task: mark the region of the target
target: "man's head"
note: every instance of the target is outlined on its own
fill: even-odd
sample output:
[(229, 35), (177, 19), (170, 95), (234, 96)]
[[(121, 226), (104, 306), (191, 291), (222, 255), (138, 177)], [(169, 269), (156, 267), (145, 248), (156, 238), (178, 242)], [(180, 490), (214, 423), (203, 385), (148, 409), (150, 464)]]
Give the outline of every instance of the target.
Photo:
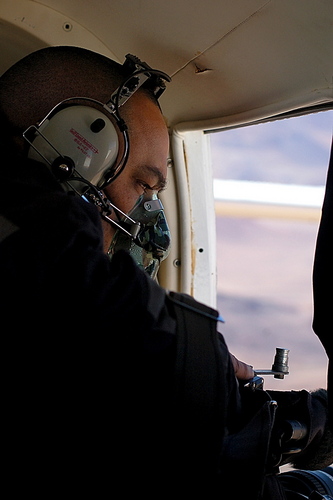
[[(94, 133), (89, 131), (88, 138), (70, 123), (72, 114), (80, 119), (80, 108), (85, 114), (96, 113), (110, 126), (104, 128), (102, 137), (107, 137), (109, 129), (113, 128), (118, 139), (115, 159), (110, 163), (115, 165), (124, 160), (124, 151), (129, 147), (126, 158), (126, 166), (118, 177), (108, 184), (101, 179), (98, 188), (102, 188), (112, 204), (125, 213), (129, 212), (143, 194), (153, 195), (162, 190), (166, 182), (168, 147), (168, 132), (155, 95), (155, 90), (162, 82), (160, 77), (163, 73), (146, 70), (132, 64), (130, 59), (126, 64), (121, 65), (101, 55), (84, 49), (73, 47), (49, 47), (31, 54), (17, 63), (0, 78), (0, 141), (3, 141), (3, 147), (9, 148), (20, 156), (29, 155), (45, 163), (39, 153), (55, 154), (69, 138), (71, 148), (80, 149), (78, 153), (83, 159), (83, 164), (89, 166), (89, 155), (98, 158), (98, 147), (94, 146)], [(141, 74), (150, 74), (149, 78), (133, 92), (133, 85), (136, 80), (130, 78), (133, 74)], [(60, 139), (54, 148), (52, 123), (60, 135), (68, 122), (66, 141)], [(105, 248), (108, 248), (115, 232), (114, 224), (105, 226)], [(28, 128), (42, 123), (33, 129), (35, 136), (30, 140), (23, 140), (23, 134)], [(112, 210), (109, 220), (119, 222), (119, 212)], [(125, 103), (117, 109), (117, 99), (125, 94)], [(44, 138), (50, 129), (51, 147)], [(60, 119), (61, 127), (56, 124), (62, 112), (64, 117)], [(49, 120), (44, 120), (55, 106)], [(114, 96), (115, 90), (121, 90), (120, 94)], [(58, 151), (65, 157), (67, 152)], [(69, 99), (64, 105), (56, 106)], [(110, 140), (110, 150), (114, 146)], [(109, 100), (113, 93), (113, 102)], [(126, 93), (131, 96), (126, 100)]]
[[(108, 101), (112, 93), (129, 75), (129, 67), (118, 63), (100, 54), (82, 48), (67, 46), (58, 46), (45, 48), (32, 53), (20, 60), (0, 77), (0, 123), (7, 127), (4, 131), (8, 137), (22, 138), (22, 133), (29, 125), (34, 124), (42, 120), (52, 108), (65, 99), (81, 96), (97, 100), (103, 103)], [(149, 96), (149, 84), (142, 87), (146, 89), (146, 95)]]

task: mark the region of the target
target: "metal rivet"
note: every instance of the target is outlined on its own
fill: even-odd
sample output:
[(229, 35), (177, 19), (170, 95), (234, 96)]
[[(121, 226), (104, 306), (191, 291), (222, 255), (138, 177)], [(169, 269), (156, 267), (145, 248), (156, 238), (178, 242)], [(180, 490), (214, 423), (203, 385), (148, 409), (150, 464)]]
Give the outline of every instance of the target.
[(67, 32), (71, 31), (73, 27), (71, 23), (69, 22), (65, 22), (63, 25), (63, 30)]

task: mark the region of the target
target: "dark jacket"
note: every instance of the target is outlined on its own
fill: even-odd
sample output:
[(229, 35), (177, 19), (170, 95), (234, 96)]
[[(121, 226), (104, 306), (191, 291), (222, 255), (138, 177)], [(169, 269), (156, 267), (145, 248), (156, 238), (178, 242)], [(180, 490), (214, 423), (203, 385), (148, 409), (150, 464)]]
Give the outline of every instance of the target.
[[(174, 477), (193, 475), (204, 466), (215, 473), (226, 426), (238, 404), (237, 386), (227, 349), (222, 337), (216, 331), (216, 321), (204, 319), (201, 327), (211, 336), (212, 350), (218, 368), (211, 377), (215, 393), (200, 400), (200, 413), (190, 404), (184, 409), (183, 394), (189, 391), (183, 378), (182, 367), (176, 358), (187, 356), (186, 346), (179, 351), (174, 305), (164, 290), (141, 271), (128, 254), (119, 251), (111, 260), (103, 253), (100, 216), (96, 208), (79, 197), (65, 193), (46, 167), (38, 162), (3, 160), (0, 176), (0, 276), (2, 290), (1, 307), (3, 330), (2, 343), (5, 371), (4, 379), (7, 435), (9, 439), (8, 464), (36, 485), (36, 474), (57, 486), (66, 484), (75, 495), (84, 493), (88, 485), (93, 488), (95, 498), (100, 498), (95, 490), (106, 483), (110, 489), (121, 484), (125, 492), (154, 491), (153, 484), (164, 482), (169, 476), (169, 488), (174, 484)], [(189, 409), (194, 410), (188, 423)], [(201, 377), (210, 372), (207, 366)], [(212, 434), (209, 442), (203, 437)], [(215, 392), (216, 382), (220, 392)]]
[(189, 497), (200, 492), (208, 499), (222, 498), (221, 493), (235, 490), (239, 498), (258, 499), (284, 498), (283, 494), (272, 497), (270, 491), (276, 491), (276, 478), (262, 498), (266, 472), (271, 474), (270, 457), (276, 409), (271, 395), (263, 391), (245, 397), (235, 378), (227, 346), (215, 327), (217, 312), (182, 294), (169, 294), (140, 270), (128, 254), (119, 251), (111, 260), (103, 253), (100, 216), (96, 208), (82, 199), (64, 192), (45, 166), (36, 162), (4, 159), (0, 172), (0, 261), (3, 373), (3, 408), (7, 473), (13, 490), (27, 491), (44, 498), (50, 495), (104, 497), (121, 490), (123, 497), (145, 493), (146, 498), (158, 498), (169, 495)]
[(111, 468), (116, 461), (126, 460), (126, 467), (133, 467), (133, 459), (141, 461), (139, 447), (149, 418), (155, 420), (170, 397), (175, 341), (175, 322), (168, 313), (163, 290), (139, 269), (125, 252), (115, 256), (112, 263), (102, 250), (102, 230), (97, 209), (78, 197), (65, 194), (44, 165), (28, 161), (11, 165), (7, 172), (1, 174), (0, 187), (1, 220), (0, 269), (2, 294), (1, 307), (3, 329), (2, 348), (5, 364), (6, 412), (13, 456), (18, 470), (30, 470), (29, 476), (35, 473), (63, 478), (78, 470), (81, 476), (80, 492), (92, 474)]

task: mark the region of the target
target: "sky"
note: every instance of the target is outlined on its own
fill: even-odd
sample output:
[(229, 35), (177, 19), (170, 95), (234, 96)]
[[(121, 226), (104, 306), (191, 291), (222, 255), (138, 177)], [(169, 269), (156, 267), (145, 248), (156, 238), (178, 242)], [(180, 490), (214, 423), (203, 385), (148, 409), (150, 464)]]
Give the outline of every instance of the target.
[(329, 156), (333, 122), (333, 110), (299, 117), (291, 118), (218, 133), (211, 134), (212, 161), (214, 170), (214, 174), (216, 178), (288, 183), (312, 185), (321, 185), (325, 184), (326, 175)]
[[(218, 288), (217, 307), (226, 321), (222, 331), (230, 350), (238, 357), (258, 368), (271, 369), (276, 347), (290, 348), (290, 374), (282, 381), (269, 376), (265, 382), (266, 388), (286, 390), (313, 389), (326, 386), (327, 357), (319, 341), (312, 330), (312, 267), (319, 221), (312, 222), (295, 220), (223, 217), (218, 216), (216, 221), (217, 235), (217, 254)], [(211, 151), (214, 176), (220, 179), (244, 181), (314, 186), (322, 189), (326, 180), (332, 134), (333, 111), (329, 111), (220, 133), (211, 134)]]

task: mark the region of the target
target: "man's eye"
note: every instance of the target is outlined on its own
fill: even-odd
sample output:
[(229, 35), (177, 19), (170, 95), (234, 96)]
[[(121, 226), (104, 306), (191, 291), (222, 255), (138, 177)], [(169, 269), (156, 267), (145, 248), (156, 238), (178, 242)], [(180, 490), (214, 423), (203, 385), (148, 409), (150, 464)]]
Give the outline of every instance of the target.
[(144, 191), (145, 192), (151, 190), (153, 190), (153, 188), (146, 183), (141, 181), (139, 183), (140, 187), (141, 186)]
[(166, 183), (161, 184), (159, 183), (153, 186), (150, 185), (146, 182), (139, 180), (141, 181), (137, 181), (138, 186), (146, 193), (148, 191), (155, 192), (159, 193), (165, 190), (166, 186)]

